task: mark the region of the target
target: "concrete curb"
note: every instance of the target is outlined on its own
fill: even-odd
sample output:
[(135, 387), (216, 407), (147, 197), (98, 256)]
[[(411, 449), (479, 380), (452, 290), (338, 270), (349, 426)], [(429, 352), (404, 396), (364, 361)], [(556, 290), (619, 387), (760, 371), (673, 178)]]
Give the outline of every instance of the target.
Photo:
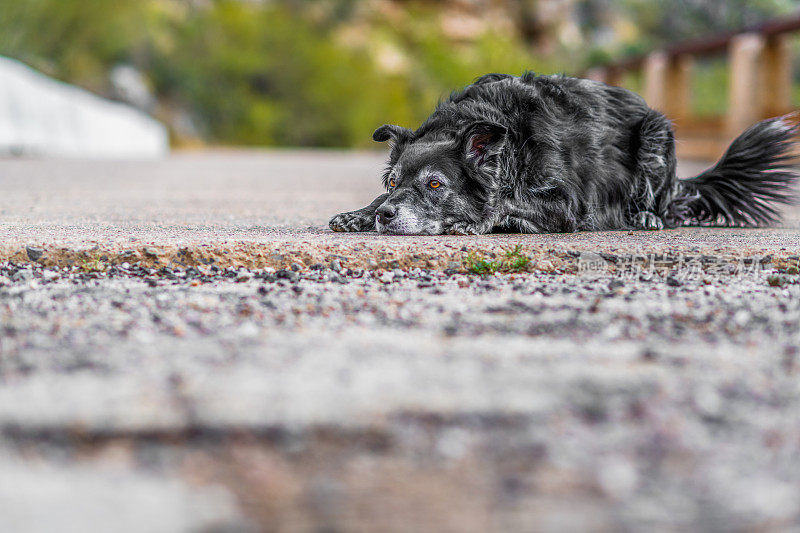
[(611, 246), (579, 246), (520, 243), (522, 239), (482, 240), (471, 239), (467, 242), (419, 242), (418, 237), (414, 243), (404, 244), (395, 240), (384, 243), (380, 241), (335, 243), (317, 243), (292, 241), (263, 243), (245, 242), (232, 242), (184, 246), (153, 244), (125, 247), (113, 244), (88, 247), (69, 247), (54, 245), (0, 245), (0, 261), (19, 263), (33, 263), (55, 268), (76, 267), (85, 270), (103, 270), (110, 265), (136, 265), (148, 268), (198, 268), (305, 269), (317, 264), (346, 269), (386, 270), (419, 268), (433, 270), (469, 271), (473, 260), (496, 261), (515, 250), (521, 256), (531, 260), (520, 271), (535, 271), (560, 274), (594, 270), (618, 274), (629, 268), (659, 270), (687, 267), (726, 274), (750, 267), (785, 269), (798, 266), (799, 257), (786, 250), (717, 250), (701, 253), (695, 250), (678, 248), (643, 251)]

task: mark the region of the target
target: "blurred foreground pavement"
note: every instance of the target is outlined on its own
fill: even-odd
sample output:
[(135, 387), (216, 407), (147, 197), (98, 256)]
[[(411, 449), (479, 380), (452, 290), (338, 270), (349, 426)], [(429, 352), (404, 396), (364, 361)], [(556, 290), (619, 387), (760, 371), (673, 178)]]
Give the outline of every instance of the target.
[[(8, 160), (0, 166), (0, 531), (491, 531), (788, 530), (800, 527), (800, 287), (796, 268), (800, 217), (792, 210), (784, 228), (764, 230), (700, 229), (560, 235), (456, 237), (385, 237), (368, 234), (335, 234), (324, 228), (330, 214), (364, 205), (379, 192), (380, 155), (308, 152), (179, 154), (163, 162), (131, 163)], [(530, 260), (528, 272), (480, 277), (464, 272), (472, 253), (496, 260), (516, 243)]]

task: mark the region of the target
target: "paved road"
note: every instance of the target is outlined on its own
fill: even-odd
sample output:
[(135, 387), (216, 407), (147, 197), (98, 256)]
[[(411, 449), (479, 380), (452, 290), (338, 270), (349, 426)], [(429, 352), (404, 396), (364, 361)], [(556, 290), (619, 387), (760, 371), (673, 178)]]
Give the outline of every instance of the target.
[(379, 194), (379, 174), (384, 158), (378, 153), (302, 152), (232, 152), (180, 153), (166, 160), (150, 162), (0, 161), (0, 227), (6, 240), (20, 242), (62, 243), (72, 245), (109, 241), (129, 242), (133, 239), (158, 243), (216, 243), (237, 239), (259, 242), (318, 233), (335, 211), (370, 201)]
[[(154, 266), (212, 263), (222, 266), (284, 267), (296, 261), (302, 264), (328, 260), (332, 254), (346, 258), (345, 266), (370, 268), (372, 262), (444, 269), (461, 259), (462, 249), (497, 252), (520, 243), (530, 255), (548, 259), (554, 249), (561, 254), (560, 262), (569, 261), (566, 252), (602, 252), (628, 255), (653, 253), (771, 256), (787, 256), (799, 247), (800, 210), (787, 211), (783, 228), (763, 229), (711, 229), (687, 228), (658, 232), (620, 232), (541, 235), (496, 235), (477, 237), (391, 237), (372, 234), (335, 234), (326, 227), (331, 214), (366, 204), (379, 193), (378, 177), (385, 158), (379, 153), (229, 151), (223, 152), (178, 154), (165, 161), (142, 163), (13, 160), (0, 162), (0, 260), (28, 261), (25, 245), (44, 249), (43, 264), (61, 266), (97, 261), (122, 263), (142, 261)], [(699, 172), (705, 165), (684, 163), (680, 172), (685, 176)]]
[[(0, 531), (128, 531), (267, 530), (271, 531), (704, 530), (785, 530), (800, 527), (800, 387), (800, 285), (796, 269), (798, 216), (789, 212), (787, 228), (768, 230), (698, 230), (564, 235), (410, 238), (330, 234), (323, 227), (330, 213), (365, 202), (377, 193), (378, 154), (236, 153), (181, 154), (165, 162), (129, 164), (37, 161), (0, 161), (0, 247), (17, 261), (0, 265)], [(496, 263), (512, 243), (522, 243), (530, 272), (481, 277), (462, 273), (472, 253)], [(25, 245), (45, 249), (32, 263)]]
[[(376, 242), (406, 245), (410, 242), (436, 243), (467, 242), (462, 238), (445, 237), (422, 239), (417, 238), (334, 234), (326, 228), (331, 214), (365, 205), (381, 192), (378, 177), (385, 161), (382, 153), (232, 151), (204, 153), (180, 153), (162, 162), (107, 162), (0, 160), (0, 232), (4, 246), (32, 244), (74, 247), (117, 244), (128, 248), (143, 243), (162, 245), (220, 245), (233, 242), (267, 243), (309, 241), (320, 243)], [(611, 239), (612, 246), (653, 247), (668, 245), (769, 249), (798, 245), (796, 229), (800, 228), (800, 210), (788, 211), (784, 230), (716, 230), (680, 229), (675, 231), (597, 234), (549, 235), (517, 237), (496, 235), (474, 240), (488, 242), (502, 241), (599, 247)], [(706, 166), (698, 163), (682, 163), (680, 174), (693, 175)]]

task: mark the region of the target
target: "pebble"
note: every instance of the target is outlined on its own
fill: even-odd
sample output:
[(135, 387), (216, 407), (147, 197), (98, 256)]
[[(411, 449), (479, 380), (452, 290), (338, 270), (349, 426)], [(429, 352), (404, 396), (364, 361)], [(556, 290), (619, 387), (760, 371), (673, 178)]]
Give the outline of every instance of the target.
[(26, 269), (21, 269), (11, 276), (14, 281), (27, 281), (33, 278), (35, 274), (31, 271)]
[(26, 253), (30, 261), (38, 261), (42, 257), (44, 253), (44, 249), (37, 247), (30, 246), (26, 246)]
[(53, 281), (60, 278), (61, 276), (59, 272), (58, 271), (50, 270), (44, 270), (42, 274), (42, 278), (46, 281)]
[(786, 278), (778, 274), (772, 274), (767, 277), (767, 281), (770, 286), (775, 287), (783, 287), (786, 283)]
[(554, 270), (554, 266), (551, 261), (545, 260), (543, 261), (537, 262), (536, 267), (538, 269), (544, 272), (551, 272)]
[(279, 279), (286, 279), (290, 281), (296, 281), (298, 278), (298, 274), (290, 270), (281, 269), (276, 272), (276, 277)]
[(610, 290), (614, 290), (625, 286), (625, 285), (624, 281), (617, 279), (615, 279), (610, 282), (609, 281), (608, 287)]

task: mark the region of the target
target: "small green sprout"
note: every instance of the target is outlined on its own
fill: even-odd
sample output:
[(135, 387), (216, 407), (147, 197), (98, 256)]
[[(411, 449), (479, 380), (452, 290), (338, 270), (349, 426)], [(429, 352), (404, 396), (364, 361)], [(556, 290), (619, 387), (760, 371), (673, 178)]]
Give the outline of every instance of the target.
[(512, 249), (506, 250), (503, 256), (496, 260), (491, 260), (474, 252), (470, 252), (463, 260), (464, 267), (468, 273), (480, 275), (488, 275), (498, 273), (510, 273), (526, 271), (530, 263), (530, 258), (523, 254), (521, 245), (517, 245)]

